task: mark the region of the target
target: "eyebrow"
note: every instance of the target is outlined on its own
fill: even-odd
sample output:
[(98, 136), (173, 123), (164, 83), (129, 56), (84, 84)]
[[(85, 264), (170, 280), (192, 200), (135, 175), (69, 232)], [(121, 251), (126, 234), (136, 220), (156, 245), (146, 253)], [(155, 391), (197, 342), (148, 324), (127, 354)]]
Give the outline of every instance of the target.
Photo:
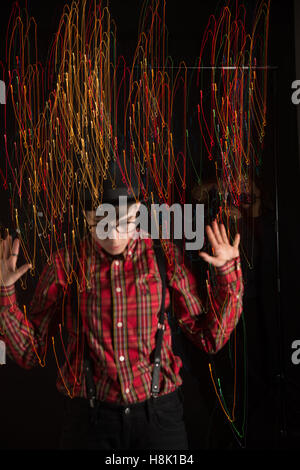
[[(127, 212), (124, 216), (124, 218), (126, 218), (130, 219), (134, 217), (134, 214), (130, 214)], [(93, 219), (100, 219), (104, 217), (105, 217), (105, 215), (101, 215), (101, 216), (95, 214), (95, 215), (92, 216)], [(119, 214), (117, 213), (119, 212), (116, 212), (116, 216), (117, 218)]]

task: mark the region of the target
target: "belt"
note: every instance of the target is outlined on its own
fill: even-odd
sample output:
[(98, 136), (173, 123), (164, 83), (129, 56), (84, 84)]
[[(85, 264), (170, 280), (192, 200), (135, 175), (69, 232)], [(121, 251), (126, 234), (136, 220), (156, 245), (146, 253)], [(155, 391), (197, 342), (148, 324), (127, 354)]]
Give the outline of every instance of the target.
[(150, 398), (140, 402), (132, 403), (116, 403), (103, 401), (99, 400), (95, 400), (95, 404), (94, 408), (90, 408), (88, 403), (88, 399), (81, 397), (76, 397), (71, 399), (65, 395), (65, 401), (67, 408), (70, 412), (79, 412), (89, 409), (90, 416), (93, 423), (96, 423), (98, 419), (98, 411), (101, 409), (114, 410), (121, 413), (126, 415), (131, 414), (132, 411), (137, 410), (146, 409), (150, 421), (150, 414), (151, 416), (150, 408), (157, 406), (173, 398), (179, 397), (180, 400), (183, 401), (183, 397), (181, 387), (178, 387), (177, 389), (170, 393), (159, 396), (155, 398), (152, 395)]
[(142, 408), (146, 406), (148, 402), (159, 403), (157, 402), (162, 403), (168, 400), (169, 400), (170, 397), (175, 396), (180, 392), (178, 387), (176, 390), (167, 394), (159, 396), (156, 398), (152, 397), (152, 396), (148, 399), (140, 402), (132, 403), (115, 403), (96, 400), (96, 403), (99, 407), (107, 409), (118, 410), (122, 411), (123, 410), (128, 408), (133, 409), (137, 409)]
[[(117, 403), (98, 400), (95, 400), (95, 404), (99, 409), (99, 407), (107, 409), (116, 410), (123, 410), (126, 408), (134, 409), (133, 408), (137, 409), (145, 407), (149, 402), (158, 403), (163, 403), (168, 400), (172, 397), (178, 395), (182, 400), (182, 392), (180, 387), (179, 387), (173, 391), (167, 394), (162, 395), (155, 398), (152, 396), (148, 399), (139, 402), (133, 403)], [(76, 406), (77, 405), (85, 407), (88, 402), (88, 399), (81, 397), (75, 397), (71, 399), (65, 395), (66, 404), (67, 402), (68, 407), (72, 407), (72, 405)]]

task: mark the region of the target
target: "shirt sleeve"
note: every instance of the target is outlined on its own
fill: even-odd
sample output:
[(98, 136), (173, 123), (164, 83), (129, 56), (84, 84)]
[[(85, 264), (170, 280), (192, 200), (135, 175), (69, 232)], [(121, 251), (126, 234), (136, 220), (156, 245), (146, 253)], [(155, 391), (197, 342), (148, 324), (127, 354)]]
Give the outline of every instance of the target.
[(174, 313), (182, 330), (191, 341), (198, 347), (208, 353), (216, 353), (225, 345), (237, 324), (242, 312), (243, 283), (240, 258), (238, 257), (228, 262), (223, 266), (215, 270), (215, 275), (212, 283), (210, 278), (206, 279), (207, 299), (205, 306), (200, 297), (200, 288), (195, 275), (192, 270), (183, 259), (182, 253), (177, 246), (172, 245), (170, 259), (174, 259), (172, 265), (167, 268), (167, 276), (170, 289), (170, 293), (173, 298), (173, 303)]
[(58, 305), (60, 294), (60, 285), (57, 283), (56, 272), (53, 261), (51, 265), (46, 264), (38, 281), (33, 298), (28, 309), (23, 307), (23, 310), (18, 306), (14, 284), (8, 287), (0, 286), (0, 334), (5, 342), (9, 357), (19, 364), (22, 367), (29, 369), (37, 364), (44, 365), (45, 357), (47, 349), (49, 327), (58, 312)]

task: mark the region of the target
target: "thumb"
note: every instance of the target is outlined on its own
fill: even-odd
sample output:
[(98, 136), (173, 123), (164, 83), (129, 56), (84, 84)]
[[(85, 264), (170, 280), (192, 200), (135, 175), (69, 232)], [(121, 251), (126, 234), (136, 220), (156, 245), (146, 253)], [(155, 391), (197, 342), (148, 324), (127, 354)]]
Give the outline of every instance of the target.
[(32, 266), (32, 264), (28, 264), (30, 263), (26, 264), (22, 266), (15, 271), (16, 276), (17, 274), (17, 279), (19, 278), (27, 272)]
[(201, 256), (203, 260), (207, 262), (207, 263), (214, 264), (215, 258), (204, 252), (198, 252), (199, 256)]

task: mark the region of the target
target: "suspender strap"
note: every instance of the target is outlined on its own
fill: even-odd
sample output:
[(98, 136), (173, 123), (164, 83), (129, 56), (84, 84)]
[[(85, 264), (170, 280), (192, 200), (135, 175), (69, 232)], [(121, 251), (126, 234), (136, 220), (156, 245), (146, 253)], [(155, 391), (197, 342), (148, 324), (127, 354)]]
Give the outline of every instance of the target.
[[(96, 394), (96, 389), (93, 377), (92, 367), (92, 363), (89, 354), (89, 350), (87, 342), (85, 332), (83, 335), (83, 340), (84, 344), (83, 345), (84, 351), (83, 368), (85, 376), (86, 382), (86, 392), (91, 408), (95, 408)], [(72, 309), (74, 313), (74, 317), (77, 318), (78, 306), (78, 293), (77, 284), (73, 279), (70, 292)], [(79, 325), (77, 325), (80, 331), (82, 327), (82, 322), (81, 311), (78, 315), (79, 319)]]
[(164, 322), (165, 304), (166, 282), (166, 272), (165, 257), (161, 243), (159, 241), (159, 245), (154, 243), (153, 245), (159, 270), (162, 283), (162, 298), (160, 311), (159, 316), (159, 325), (157, 333), (153, 372), (151, 389), (151, 393), (154, 398), (157, 398), (159, 391), (159, 381), (161, 365), (161, 352), (163, 336), (164, 331), (165, 327)]
[(86, 388), (87, 396), (91, 408), (95, 408), (96, 396), (96, 389), (93, 377), (91, 366), (91, 362), (89, 358), (85, 356), (84, 361), (84, 369), (86, 381)]

